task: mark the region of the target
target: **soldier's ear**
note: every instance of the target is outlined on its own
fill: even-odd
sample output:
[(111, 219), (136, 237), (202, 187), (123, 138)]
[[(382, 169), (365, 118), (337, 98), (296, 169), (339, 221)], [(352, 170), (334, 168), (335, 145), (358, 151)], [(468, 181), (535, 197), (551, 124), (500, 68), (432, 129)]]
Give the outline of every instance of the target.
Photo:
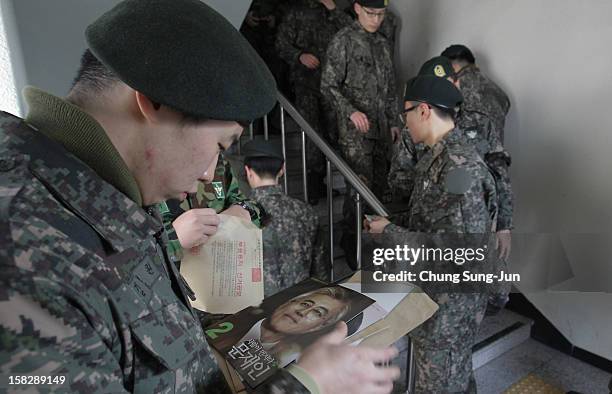
[(165, 120), (171, 117), (176, 118), (180, 118), (180, 115), (169, 108), (161, 105), (155, 102), (150, 99), (145, 95), (138, 91), (134, 91), (134, 93), (136, 104), (142, 118), (149, 122), (154, 123), (160, 123)]
[(277, 182), (285, 173), (285, 165), (284, 162), (278, 174), (277, 175)]

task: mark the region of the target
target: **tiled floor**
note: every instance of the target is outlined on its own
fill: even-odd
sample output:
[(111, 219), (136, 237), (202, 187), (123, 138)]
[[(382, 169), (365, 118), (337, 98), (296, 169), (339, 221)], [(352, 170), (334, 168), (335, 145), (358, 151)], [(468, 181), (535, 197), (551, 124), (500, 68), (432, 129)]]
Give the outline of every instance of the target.
[(573, 390), (585, 394), (608, 394), (608, 383), (612, 375), (544, 345), (530, 338), (529, 340), (500, 357), (479, 368), (475, 373), (478, 386), (478, 393), (483, 394), (499, 394), (516, 382), (530, 373), (535, 373), (543, 379), (568, 391)]

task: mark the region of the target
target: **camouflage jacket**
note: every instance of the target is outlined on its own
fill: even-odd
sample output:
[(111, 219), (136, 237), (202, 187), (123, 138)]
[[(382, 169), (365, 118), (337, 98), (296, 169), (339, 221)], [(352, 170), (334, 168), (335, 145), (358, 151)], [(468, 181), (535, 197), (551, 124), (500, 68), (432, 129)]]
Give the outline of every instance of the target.
[(323, 71), (321, 85), (321, 92), (335, 108), (339, 121), (338, 125), (340, 138), (346, 138), (350, 139), (358, 133), (348, 118), (352, 113), (359, 111), (366, 114), (370, 123), (370, 131), (364, 136), (371, 139), (380, 139), (392, 127), (400, 127), (398, 118), (399, 108), (399, 100), (397, 95), (395, 74), (390, 50), (385, 38), (380, 33), (369, 33), (362, 28), (357, 20), (349, 26), (341, 30), (333, 39), (329, 46), (326, 61), (323, 66)]
[[(153, 208), (146, 211), (59, 144), (20, 119), (0, 112), (0, 262), (3, 274), (0, 280), (0, 368), (4, 383), (9, 375), (64, 376), (65, 384), (57, 386), (36, 386), (29, 389), (91, 393), (126, 392), (227, 392), (227, 387), (188, 300), (188, 291), (177, 269), (166, 256), (162, 224)], [(285, 371), (281, 371), (268, 384), (267, 391), (276, 384), (284, 392), (306, 392), (300, 383)], [(63, 112), (55, 125), (60, 128), (70, 120), (61, 120)], [(54, 135), (62, 129), (50, 130)]]
[(465, 144), (460, 132), (456, 128), (433, 147), (426, 149), (414, 168), (414, 187), (410, 198), (408, 222), (405, 229), (395, 225), (386, 226), (385, 232), (409, 231), (428, 233), (462, 233), (485, 234), (491, 231), (491, 224), (497, 209), (495, 181), (488, 168), (473, 146)]
[(260, 203), (269, 215), (269, 221), (263, 230), (263, 248), (265, 280), (264, 284), (265, 296), (267, 297), (298, 283), (310, 277), (316, 277), (325, 281), (330, 281), (330, 267), (325, 257), (324, 241), (315, 211), (310, 205), (284, 194), (281, 187), (277, 185), (256, 188), (251, 190), (251, 198)]
[(261, 228), (265, 212), (259, 204), (247, 198), (240, 189), (238, 179), (235, 175), (230, 163), (224, 158), (218, 161), (215, 171), (215, 176), (211, 184), (199, 183), (198, 190), (195, 194), (189, 196), (185, 201), (181, 202), (174, 200), (167, 201), (158, 205), (169, 240), (168, 247), (169, 254), (171, 259), (176, 262), (182, 260), (182, 248), (172, 225), (173, 221), (190, 208), (210, 208), (219, 213), (235, 204), (242, 203), (249, 207), (251, 215), (252, 222)]
[(464, 101), (462, 108), (467, 111), (483, 113), (490, 117), (493, 121), (498, 134), (497, 138), (503, 145), (504, 139), (505, 118), (510, 108), (510, 102), (508, 97), (502, 89), (492, 81), (485, 76), (476, 65), (468, 65), (458, 72), (457, 76), (460, 82), (460, 89), (464, 97)]
[[(509, 154), (498, 139), (498, 134), (492, 120), (486, 114), (470, 111), (466, 111), (462, 109), (459, 115), (457, 123), (457, 132), (465, 143), (473, 146), (489, 168), (495, 179), (497, 203), (496, 231), (513, 229), (513, 195), (509, 173), (511, 158)], [(414, 144), (407, 132), (403, 130), (400, 143), (393, 146), (393, 155), (388, 181), (395, 196), (404, 199), (409, 199), (412, 193), (416, 176), (416, 167), (419, 160), (425, 153), (427, 149), (424, 144)]]
[(320, 1), (313, 0), (300, 0), (295, 2), (285, 15), (278, 29), (276, 41), (276, 48), (280, 57), (291, 67), (291, 79), (294, 85), (311, 89), (318, 93), (320, 88), (321, 66), (314, 70), (309, 69), (299, 61), (300, 54), (308, 53), (317, 57), (322, 65), (325, 59), (327, 48), (333, 36), (342, 28), (350, 23), (350, 17), (337, 8), (330, 12)]

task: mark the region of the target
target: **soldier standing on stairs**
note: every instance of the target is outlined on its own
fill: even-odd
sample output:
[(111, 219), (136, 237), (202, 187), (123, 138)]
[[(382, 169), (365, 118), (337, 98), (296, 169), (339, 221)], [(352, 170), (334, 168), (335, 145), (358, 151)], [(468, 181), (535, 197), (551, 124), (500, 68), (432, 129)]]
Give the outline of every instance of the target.
[[(321, 91), (333, 105), (338, 121), (340, 151), (344, 159), (379, 199), (383, 200), (388, 191), (387, 176), (389, 166), (388, 153), (391, 142), (395, 142), (399, 136), (401, 124), (398, 119), (399, 105), (396, 88), (394, 68), (390, 49), (386, 38), (378, 33), (380, 27), (385, 17), (388, 0), (357, 0), (354, 6), (358, 18), (349, 26), (340, 31), (333, 39), (328, 49), (327, 58), (323, 68)], [(342, 245), (350, 265), (355, 265), (354, 253), (355, 225), (356, 220), (354, 199), (355, 191), (349, 188), (346, 195), (343, 211), (344, 219)]]
[[(311, 126), (324, 138), (333, 144), (337, 138), (333, 115), (330, 107), (320, 92), (321, 76), (321, 67), (325, 60), (327, 48), (333, 36), (341, 29), (350, 23), (350, 17), (336, 6), (335, 0), (300, 0), (295, 2), (288, 11), (279, 27), (276, 40), (276, 47), (280, 57), (290, 66), (290, 77), (294, 90), (297, 109)], [(306, 145), (308, 169), (308, 181), (309, 197), (312, 203), (324, 195), (323, 183), (325, 168), (324, 155), (307, 139)]]

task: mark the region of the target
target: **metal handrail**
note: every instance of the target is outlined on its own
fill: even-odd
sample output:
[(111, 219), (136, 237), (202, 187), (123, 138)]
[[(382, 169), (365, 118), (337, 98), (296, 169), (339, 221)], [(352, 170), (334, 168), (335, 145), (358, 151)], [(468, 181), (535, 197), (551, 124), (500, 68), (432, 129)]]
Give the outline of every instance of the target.
[[(338, 170), (369, 206), (380, 216), (386, 217), (389, 216), (384, 206), (371, 191), (348, 165), (318, 133), (314, 130), (297, 110), (281, 92), (278, 92), (277, 98), (281, 106), (281, 115), (283, 110), (287, 112), (300, 128), (325, 156)], [(331, 183), (333, 181), (329, 178), (327, 182)]]

